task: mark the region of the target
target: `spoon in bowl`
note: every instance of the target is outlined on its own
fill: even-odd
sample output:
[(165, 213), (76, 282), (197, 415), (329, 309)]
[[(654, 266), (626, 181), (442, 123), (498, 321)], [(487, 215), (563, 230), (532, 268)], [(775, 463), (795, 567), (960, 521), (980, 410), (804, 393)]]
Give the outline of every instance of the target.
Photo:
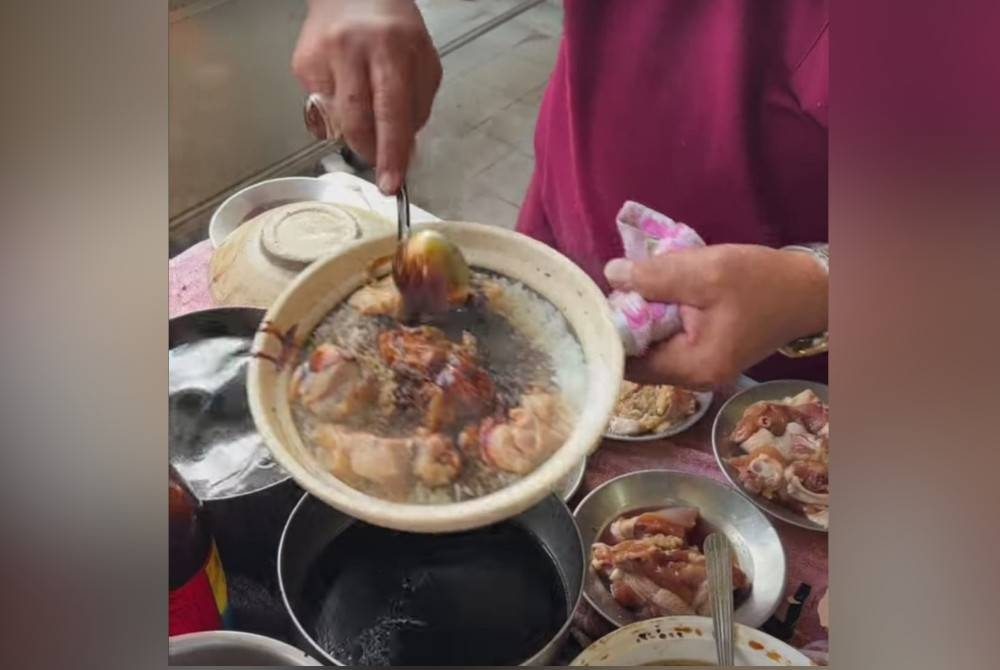
[(713, 626), (719, 667), (734, 667), (733, 613), (732, 562), (729, 544), (724, 535), (713, 532), (706, 540), (704, 545), (708, 569), (708, 578)]

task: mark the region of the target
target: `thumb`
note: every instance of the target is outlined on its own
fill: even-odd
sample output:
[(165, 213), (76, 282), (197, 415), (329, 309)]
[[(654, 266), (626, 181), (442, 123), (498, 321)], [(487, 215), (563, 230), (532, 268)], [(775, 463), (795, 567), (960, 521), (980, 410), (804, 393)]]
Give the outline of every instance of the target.
[(626, 291), (636, 291), (645, 299), (657, 302), (678, 303), (697, 307), (703, 306), (706, 296), (706, 284), (703, 276), (704, 264), (703, 249), (685, 249), (638, 261), (631, 261), (627, 259), (614, 259), (605, 266), (605, 276), (614, 289)]

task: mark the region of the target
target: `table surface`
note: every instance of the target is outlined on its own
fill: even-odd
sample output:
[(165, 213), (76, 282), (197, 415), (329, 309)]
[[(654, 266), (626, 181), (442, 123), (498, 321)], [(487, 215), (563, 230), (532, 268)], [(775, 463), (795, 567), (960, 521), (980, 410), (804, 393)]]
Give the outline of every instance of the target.
[[(664, 440), (645, 442), (617, 442), (608, 440), (590, 457), (582, 484), (571, 503), (571, 507), (588, 493), (609, 479), (628, 472), (652, 468), (678, 470), (707, 476), (726, 483), (712, 453), (710, 432), (713, 419), (721, 404), (733, 391), (717, 393), (712, 407), (700, 422), (684, 433)], [(800, 528), (772, 519), (784, 546), (788, 562), (787, 597), (775, 616), (782, 619), (789, 602), (800, 585), (808, 584), (812, 590), (803, 605), (794, 634), (788, 642), (797, 647), (823, 647), (828, 634), (820, 624), (816, 606), (828, 588), (828, 535)], [(192, 311), (216, 307), (209, 289), (208, 265), (213, 251), (210, 241), (206, 240), (169, 260), (170, 318)], [(578, 644), (585, 644), (611, 631), (611, 626), (583, 601), (574, 618), (574, 637)]]

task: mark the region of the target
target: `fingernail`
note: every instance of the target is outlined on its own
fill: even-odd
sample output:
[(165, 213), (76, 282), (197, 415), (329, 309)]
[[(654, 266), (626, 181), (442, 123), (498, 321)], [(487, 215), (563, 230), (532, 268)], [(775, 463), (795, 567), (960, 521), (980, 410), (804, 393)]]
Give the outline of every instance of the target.
[(619, 258), (612, 260), (606, 264), (604, 271), (605, 276), (611, 285), (616, 288), (627, 288), (631, 282), (633, 263), (627, 260)]
[(392, 171), (385, 171), (380, 173), (377, 179), (377, 184), (381, 192), (385, 195), (394, 195), (399, 187), (399, 179), (397, 174)]

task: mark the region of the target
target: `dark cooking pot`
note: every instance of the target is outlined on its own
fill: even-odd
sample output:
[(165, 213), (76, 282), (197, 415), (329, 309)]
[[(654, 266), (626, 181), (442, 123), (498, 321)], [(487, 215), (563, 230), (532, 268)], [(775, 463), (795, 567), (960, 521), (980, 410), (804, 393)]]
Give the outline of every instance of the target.
[[(293, 509), (282, 535), (278, 551), (278, 578), (282, 597), (295, 628), (296, 643), (322, 662), (332, 665), (347, 665), (348, 657), (336, 658), (329, 649), (357, 643), (356, 639), (338, 639), (345, 637), (364, 637), (358, 633), (344, 634), (354, 623), (333, 627), (318, 622), (367, 616), (357, 612), (381, 608), (385, 602), (398, 602), (407, 598), (407, 580), (403, 581), (397, 593), (372, 598), (371, 593), (353, 583), (339, 590), (337, 597), (330, 597), (335, 613), (321, 617), (315, 613), (328, 605), (316, 605), (316, 599), (329, 598), (325, 593), (317, 593), (316, 566), (338, 560), (338, 554), (355, 556), (358, 548), (339, 538), (344, 537), (376, 544), (383, 535), (398, 532), (370, 526), (341, 513), (307, 493)], [(538, 571), (562, 582), (555, 601), (564, 600), (565, 610), (560, 606), (545, 629), (554, 631), (549, 638), (537, 644), (519, 665), (549, 665), (567, 637), (573, 614), (581, 597), (586, 561), (582, 540), (570, 510), (558, 496), (550, 495), (520, 515), (490, 528), (461, 534), (439, 535), (405, 535), (419, 538), (430, 547), (439, 542), (465, 543), (472, 533), (516, 530), (529, 543), (535, 545), (551, 570)], [(477, 563), (475, 570), (482, 576), (468, 593), (488, 594), (491, 588), (500, 602), (511, 597), (510, 592), (496, 593), (495, 589), (504, 588), (491, 583), (489, 570)], [(441, 599), (463, 597), (466, 593), (444, 588)], [(436, 572), (430, 582), (437, 585), (449, 577)], [(490, 615), (501, 618), (507, 610), (499, 605)], [(455, 576), (458, 565), (450, 567), (448, 575)], [(503, 554), (503, 561), (514, 560), (513, 554)], [(470, 641), (463, 653), (476, 648)], [(397, 553), (397, 562), (401, 557), (418, 554)], [(547, 580), (543, 579), (540, 590), (546, 590)], [(358, 568), (356, 560), (353, 565), (339, 570)], [(490, 624), (483, 620), (480, 624), (488, 629)], [(531, 612), (534, 604), (524, 606)], [(420, 622), (415, 625), (434, 625)], [(437, 594), (436, 587), (429, 592)], [(399, 618), (408, 616), (404, 611)]]
[[(197, 462), (210, 450), (232, 448), (256, 433), (247, 403), (245, 382), (246, 364), (252, 340), (265, 313), (260, 308), (226, 307), (196, 311), (171, 319), (169, 323), (169, 346), (174, 354), (180, 346), (200, 343), (213, 338), (237, 338), (245, 340), (245, 351), (227, 349), (203, 351), (188, 364), (170, 372), (180, 379), (170, 393), (170, 459), (172, 463)], [(265, 474), (255, 478), (256, 483), (234, 493), (206, 493), (199, 490), (195, 481), (195, 492), (204, 504), (226, 571), (246, 576), (260, 582), (268, 582), (274, 579), (274, 560), (281, 533), (290, 511), (302, 494), (302, 490), (279, 466), (273, 465)]]

